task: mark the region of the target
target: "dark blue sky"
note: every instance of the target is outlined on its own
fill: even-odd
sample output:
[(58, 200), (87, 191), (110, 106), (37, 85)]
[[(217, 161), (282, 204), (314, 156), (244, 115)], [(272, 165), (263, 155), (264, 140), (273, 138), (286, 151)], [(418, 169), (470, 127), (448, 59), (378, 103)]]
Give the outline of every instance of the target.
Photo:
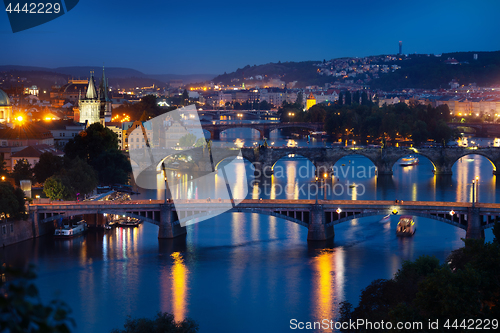
[(153, 74), (182, 74), (231, 72), (246, 65), (262, 64), (267, 62), (317, 60), (348, 56), (360, 56), (397, 53), (398, 41), (403, 40), (403, 53), (440, 53), (458, 51), (489, 51), (500, 50), (500, 0), (455, 1), (441, 0), (395, 1), (391, 0), (327, 1), (260, 0), (246, 1), (196, 1), (146, 0), (142, 1), (114, 0), (81, 0), (75, 8), (58, 19), (28, 30), (12, 34), (5, 11), (0, 14), (0, 64), (54, 67), (65, 66), (98, 66), (127, 67)]

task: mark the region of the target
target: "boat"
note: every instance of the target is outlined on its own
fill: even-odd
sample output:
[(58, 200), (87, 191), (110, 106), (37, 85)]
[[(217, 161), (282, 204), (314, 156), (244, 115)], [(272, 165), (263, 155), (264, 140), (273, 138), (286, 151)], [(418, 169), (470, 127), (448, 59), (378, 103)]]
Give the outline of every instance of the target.
[(349, 185), (349, 188), (355, 188), (357, 185), (354, 183), (353, 183)]
[(138, 227), (139, 225), (142, 221), (136, 218), (132, 218), (128, 217), (122, 219), (118, 222), (119, 226), (124, 227)]
[(88, 229), (87, 224), (85, 220), (81, 220), (77, 222), (76, 221), (76, 225), (64, 224), (63, 227), (57, 228), (54, 233), (54, 237), (59, 238), (71, 238), (82, 234)]
[(382, 222), (386, 222), (390, 221), (390, 217), (391, 215), (389, 214), (385, 216), (379, 221)]
[(417, 165), (419, 163), (419, 159), (415, 157), (411, 156), (404, 158), (401, 159), (400, 165), (403, 166), (408, 166)]
[(407, 237), (413, 236), (416, 230), (415, 224), (413, 220), (413, 217), (408, 215), (404, 215), (400, 217), (397, 227), (396, 232), (396, 236)]

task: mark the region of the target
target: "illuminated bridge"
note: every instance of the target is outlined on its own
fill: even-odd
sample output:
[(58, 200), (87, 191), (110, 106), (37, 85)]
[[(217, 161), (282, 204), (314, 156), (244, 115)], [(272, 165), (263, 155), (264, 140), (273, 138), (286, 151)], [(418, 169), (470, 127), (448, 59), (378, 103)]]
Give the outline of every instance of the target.
[[(496, 147), (481, 148), (445, 147), (421, 148), (393, 147), (389, 148), (345, 147), (260, 147), (251, 148), (241, 148), (242, 157), (254, 165), (256, 174), (268, 176), (272, 174), (275, 164), (281, 159), (292, 155), (305, 157), (310, 160), (315, 167), (317, 176), (332, 169), (341, 158), (353, 155), (360, 155), (369, 159), (373, 164), (373, 174), (382, 175), (392, 175), (392, 169), (399, 159), (408, 155), (423, 156), (431, 161), (435, 175), (451, 175), (453, 165), (461, 158), (467, 155), (476, 154), (483, 156), (491, 162), (494, 174), (500, 167), (500, 148)], [(212, 155), (215, 167), (226, 158), (232, 158), (240, 152), (236, 149), (225, 148), (216, 150)], [(203, 161), (206, 151), (202, 148), (194, 148), (187, 150), (180, 150), (175, 153), (188, 156), (195, 161)], [(165, 153), (162, 149), (153, 149), (154, 160), (160, 164), (166, 158)], [(199, 166), (199, 171), (211, 172), (213, 167), (209, 164)], [(130, 161), (139, 165), (140, 162)]]
[(299, 128), (308, 129), (314, 131), (323, 131), (324, 123), (291, 122), (285, 122), (267, 123), (257, 122), (253, 123), (243, 122), (238, 123), (231, 123), (225, 124), (221, 123), (213, 124), (202, 124), (203, 129), (209, 131), (212, 140), (220, 140), (220, 133), (226, 130), (236, 128), (251, 128), (259, 131), (260, 135), (260, 139), (269, 138), (270, 132), (277, 129), (286, 128)]
[[(228, 212), (253, 213), (274, 216), (303, 226), (308, 228), (308, 240), (326, 240), (334, 237), (334, 226), (341, 223), (354, 219), (371, 216), (393, 214), (400, 215), (410, 215), (433, 219), (466, 230), (466, 238), (483, 238), (485, 229), (493, 226), (500, 216), (500, 204), (478, 203), (473, 207), (471, 203), (411, 201), (406, 201), (402, 204), (397, 204), (393, 201), (311, 200), (244, 200)], [(179, 217), (184, 219), (226, 207), (230, 202), (215, 200), (209, 202), (205, 200), (176, 200), (176, 205), (158, 200), (141, 200), (120, 202), (109, 201), (85, 202), (55, 202), (47, 204), (33, 204), (28, 208), (37, 237), (39, 235), (38, 228), (41, 223), (52, 223), (59, 218), (80, 215), (84, 215), (90, 226), (102, 227), (104, 223), (103, 214), (116, 214), (134, 217), (159, 226), (158, 238), (173, 238), (186, 233), (186, 228), (181, 226), (179, 222)]]

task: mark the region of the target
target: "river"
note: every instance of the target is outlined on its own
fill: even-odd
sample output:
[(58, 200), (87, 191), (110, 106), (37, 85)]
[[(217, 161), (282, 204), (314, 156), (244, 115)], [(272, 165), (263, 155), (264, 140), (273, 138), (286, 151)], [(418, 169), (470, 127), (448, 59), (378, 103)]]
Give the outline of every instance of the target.
[[(390, 222), (380, 222), (381, 216), (357, 219), (335, 226), (335, 237), (333, 241), (319, 244), (306, 242), (307, 229), (299, 225), (273, 217), (254, 214), (227, 213), (188, 227), (186, 239), (157, 240), (158, 227), (147, 223), (134, 228), (95, 232), (70, 240), (54, 240), (50, 236), (20, 243), (0, 250), (1, 258), (10, 263), (32, 263), (36, 265), (38, 276), (36, 282), (44, 300), (60, 298), (69, 304), (77, 323), (76, 332), (108, 332), (114, 328), (122, 328), (126, 317), (153, 317), (158, 310), (173, 313), (178, 320), (189, 316), (199, 323), (201, 332), (284, 332), (290, 330), (290, 320), (311, 321), (338, 317), (339, 302), (347, 299), (356, 305), (362, 289), (375, 279), (392, 277), (404, 260), (413, 260), (422, 255), (435, 255), (442, 263), (453, 249), (460, 248), (466, 231), (437, 221), (416, 217), (417, 232), (413, 238), (400, 239), (394, 235), (398, 217), (392, 216)], [(477, 155), (469, 155), (454, 164), (452, 177), (434, 177), (431, 162), (421, 156), (419, 166), (401, 167), (395, 164), (393, 177), (361, 176), (348, 172), (326, 181), (332, 184), (357, 183), (357, 188), (342, 187), (346, 191), (326, 194), (331, 199), (368, 199), (442, 201), (471, 201), (471, 181), (476, 176), (480, 177), (477, 200), (481, 202), (499, 202), (500, 192), (489, 160)], [(297, 157), (281, 159), (276, 165), (285, 171), (280, 175), (276, 174), (267, 184), (248, 186), (248, 198), (307, 198), (300, 188), (314, 182), (314, 173), (299, 174), (298, 169), (310, 170), (313, 166), (307, 159)], [(368, 159), (356, 155), (344, 158), (337, 163), (339, 169), (357, 166), (369, 168), (372, 164)], [(220, 138), (228, 143), (238, 137), (247, 137), (247, 143), (259, 142), (255, 132), (247, 130), (232, 130)], [(161, 193), (141, 189), (137, 198), (161, 198)], [(277, 132), (269, 139), (279, 145), (288, 143)], [(253, 168), (247, 163), (239, 166), (250, 176)], [(243, 170), (235, 169), (229, 173), (238, 179)], [(488, 228), (485, 240), (492, 241), (492, 231)], [(318, 146), (324, 143), (313, 140), (309, 145)], [(299, 140), (298, 145), (308, 145), (304, 140)]]

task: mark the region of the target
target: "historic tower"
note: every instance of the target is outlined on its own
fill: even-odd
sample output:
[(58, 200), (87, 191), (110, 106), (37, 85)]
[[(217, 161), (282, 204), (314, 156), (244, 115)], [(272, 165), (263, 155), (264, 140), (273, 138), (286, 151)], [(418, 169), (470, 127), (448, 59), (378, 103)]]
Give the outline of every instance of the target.
[(98, 91), (96, 89), (93, 70), (91, 73), (85, 98), (79, 98), (80, 123), (87, 123), (87, 126), (96, 123), (101, 123), (104, 127), (106, 122), (111, 122), (112, 107), (112, 103), (108, 96), (108, 85), (105, 77), (104, 66), (103, 68), (103, 74)]
[(109, 100), (108, 93), (108, 83), (105, 76), (104, 66), (103, 68), (103, 72), (99, 88), (99, 99), (101, 103), (100, 110), (100, 119), (103, 126), (105, 125), (105, 122), (111, 122), (112, 110), (112, 102), (110, 98)]

